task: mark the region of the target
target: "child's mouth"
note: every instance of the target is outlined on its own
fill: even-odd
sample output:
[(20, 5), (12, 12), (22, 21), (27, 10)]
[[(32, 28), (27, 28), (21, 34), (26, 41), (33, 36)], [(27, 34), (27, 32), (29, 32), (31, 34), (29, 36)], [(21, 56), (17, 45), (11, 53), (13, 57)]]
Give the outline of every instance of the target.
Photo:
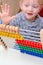
[(34, 15), (31, 13), (26, 13), (29, 15)]

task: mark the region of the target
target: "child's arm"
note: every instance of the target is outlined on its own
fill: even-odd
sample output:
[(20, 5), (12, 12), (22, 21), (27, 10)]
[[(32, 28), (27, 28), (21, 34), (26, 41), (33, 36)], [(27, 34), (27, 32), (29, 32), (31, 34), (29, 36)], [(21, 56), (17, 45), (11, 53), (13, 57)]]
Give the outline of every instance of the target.
[(41, 29), (40, 33), (40, 37), (42, 45), (42, 50), (43, 48), (43, 29)]
[(0, 12), (0, 16), (3, 24), (8, 24), (11, 20), (15, 18), (17, 16), (10, 16), (10, 6), (6, 4), (5, 5), (1, 5), (1, 8), (2, 12)]

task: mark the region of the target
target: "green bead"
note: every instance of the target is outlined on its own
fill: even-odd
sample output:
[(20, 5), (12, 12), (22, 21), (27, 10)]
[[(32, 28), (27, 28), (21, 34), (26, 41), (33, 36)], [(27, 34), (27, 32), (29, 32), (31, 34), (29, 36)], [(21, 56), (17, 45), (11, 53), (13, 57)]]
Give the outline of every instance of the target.
[(35, 48), (26, 47), (26, 46), (19, 45), (19, 49), (20, 47), (21, 49), (29, 51), (34, 52), (41, 54), (43, 54), (43, 50), (39, 50)]

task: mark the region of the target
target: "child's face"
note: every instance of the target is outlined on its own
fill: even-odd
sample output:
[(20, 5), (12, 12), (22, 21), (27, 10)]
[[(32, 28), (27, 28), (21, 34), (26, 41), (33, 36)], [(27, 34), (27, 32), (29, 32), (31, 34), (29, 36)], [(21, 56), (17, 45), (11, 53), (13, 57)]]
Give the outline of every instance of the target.
[(31, 20), (35, 19), (36, 15), (39, 13), (40, 9), (41, 6), (39, 5), (38, 0), (23, 0), (20, 5), (21, 6), (21, 10), (22, 10), (27, 19)]

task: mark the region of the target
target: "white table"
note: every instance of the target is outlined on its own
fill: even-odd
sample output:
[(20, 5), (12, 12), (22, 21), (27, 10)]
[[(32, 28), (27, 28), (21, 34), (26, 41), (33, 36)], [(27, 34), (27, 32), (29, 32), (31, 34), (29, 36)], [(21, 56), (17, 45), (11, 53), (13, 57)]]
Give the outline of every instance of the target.
[(0, 65), (43, 65), (43, 59), (38, 57), (33, 56), (26, 54), (21, 53), (19, 50), (15, 50), (15, 49), (8, 48), (8, 50), (6, 52), (0, 45)]

